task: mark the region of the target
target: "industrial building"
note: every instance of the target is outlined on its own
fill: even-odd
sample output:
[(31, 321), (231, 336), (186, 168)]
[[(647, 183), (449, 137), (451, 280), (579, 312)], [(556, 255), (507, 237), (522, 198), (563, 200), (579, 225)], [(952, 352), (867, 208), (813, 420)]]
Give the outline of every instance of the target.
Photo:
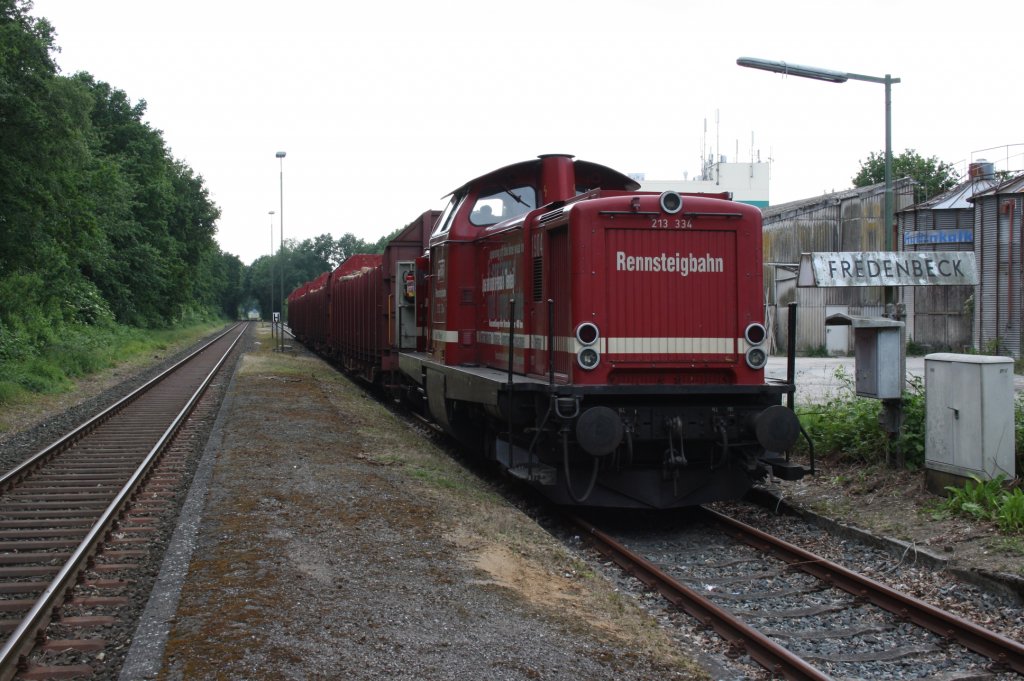
[(895, 289), (895, 308), (885, 310), (883, 286), (804, 288), (796, 286), (801, 254), (819, 252), (862, 252), (887, 250), (883, 224), (884, 184), (846, 190), (773, 206), (769, 205), (769, 163), (730, 163), (723, 161), (706, 164), (699, 178), (691, 180), (648, 180), (641, 174), (634, 175), (645, 191), (731, 192), (733, 199), (761, 207), (764, 217), (765, 317), (775, 351), (787, 346), (789, 303), (797, 303), (797, 350), (847, 355), (853, 348), (849, 327), (824, 325), (826, 317), (837, 312), (860, 317), (892, 314), (906, 323), (906, 339), (926, 351), (969, 351), (1022, 358), (1022, 318), (1024, 314), (1024, 261), (1021, 242), (1024, 237), (1024, 175), (997, 174), (992, 163), (982, 160), (970, 164), (966, 179), (954, 188), (916, 205), (912, 178), (894, 180), (895, 227), (891, 249), (915, 253), (931, 251), (974, 251), (979, 282), (975, 285), (927, 286), (902, 286)]

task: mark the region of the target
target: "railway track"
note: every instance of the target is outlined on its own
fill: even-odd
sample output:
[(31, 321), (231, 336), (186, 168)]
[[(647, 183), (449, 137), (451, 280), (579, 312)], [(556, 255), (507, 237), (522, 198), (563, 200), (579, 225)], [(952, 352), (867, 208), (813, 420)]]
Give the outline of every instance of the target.
[[(724, 515), (704, 509), (706, 527), (699, 536), (681, 542), (677, 551), (660, 548), (652, 552), (646, 542), (622, 542), (580, 517), (572, 518), (595, 547), (614, 563), (728, 641), (730, 657), (748, 656), (775, 678), (798, 679), (875, 678), (912, 678), (928, 676), (951, 679), (999, 678), (1000, 673), (1024, 675), (1024, 645), (905, 594)], [(732, 549), (707, 550), (724, 535), (731, 537)]]
[(4, 641), (0, 654), (0, 681), (16, 678), (30, 679), (85, 678), (94, 672), (89, 658), (103, 660), (109, 643), (101, 634), (117, 620), (116, 609), (130, 604), (133, 586), (122, 575), (147, 553), (162, 512), (169, 510), (173, 495), (187, 469), (188, 441), (195, 426), (188, 421), (194, 412), (216, 410), (202, 398), (246, 330), (244, 323), (232, 327), (178, 363), (0, 477), (0, 636)]

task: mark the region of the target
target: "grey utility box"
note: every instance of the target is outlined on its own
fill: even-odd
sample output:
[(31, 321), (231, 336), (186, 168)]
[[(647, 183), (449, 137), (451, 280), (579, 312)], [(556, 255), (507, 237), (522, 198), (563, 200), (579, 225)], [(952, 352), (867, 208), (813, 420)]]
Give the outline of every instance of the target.
[(841, 312), (826, 317), (826, 325), (851, 325), (854, 331), (855, 387), (858, 396), (880, 399), (898, 399), (902, 398), (905, 376), (905, 358), (902, 339), (904, 322), (885, 318), (851, 316)]
[(982, 479), (993, 479), (1001, 473), (1008, 478), (1015, 477), (1015, 447), (1013, 362), (1012, 358), (948, 353), (936, 353), (925, 356), (926, 418), (926, 467), (931, 478), (934, 471), (962, 478), (976, 476)]

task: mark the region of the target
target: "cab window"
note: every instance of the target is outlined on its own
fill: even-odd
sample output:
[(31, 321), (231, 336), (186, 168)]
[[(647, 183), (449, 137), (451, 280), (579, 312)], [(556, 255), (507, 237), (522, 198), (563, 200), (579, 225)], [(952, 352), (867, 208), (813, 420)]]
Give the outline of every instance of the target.
[(453, 196), (452, 198), (442, 213), (434, 227), (432, 235), (438, 235), (446, 233), (450, 230), (452, 219), (456, 212), (457, 207), (461, 204), (465, 196), (465, 194)]
[(532, 186), (520, 186), (512, 188), (503, 188), (496, 190), (482, 193), (477, 199), (470, 214), (470, 223), (476, 226), (486, 226), (511, 219), (524, 214), (536, 208), (536, 192)]

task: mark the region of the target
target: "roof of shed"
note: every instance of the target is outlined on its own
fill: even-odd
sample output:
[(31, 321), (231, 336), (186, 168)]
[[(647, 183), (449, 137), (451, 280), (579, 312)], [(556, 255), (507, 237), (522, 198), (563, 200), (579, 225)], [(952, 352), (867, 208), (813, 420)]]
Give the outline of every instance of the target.
[[(871, 185), (833, 192), (805, 199), (770, 206), (761, 210), (764, 218), (774, 218), (786, 213), (802, 213), (823, 206), (834, 205), (849, 200), (884, 192), (885, 188), (885, 182)], [(907, 184), (914, 181), (910, 178), (902, 178), (894, 181), (894, 189), (901, 189)]]
[(984, 191), (974, 193), (972, 200), (980, 196), (1006, 194), (1015, 194), (1024, 193), (1024, 174), (1020, 174), (1012, 178), (1001, 183), (993, 182), (991, 186)]
[(987, 191), (999, 183), (996, 179), (976, 178), (970, 178), (950, 189), (910, 208), (915, 209), (947, 210), (956, 209), (972, 209), (971, 201), (974, 197)]
[(800, 212), (804, 210), (824, 205), (833, 205), (845, 200), (867, 194), (875, 193), (880, 188), (884, 191), (884, 183), (830, 193), (766, 207), (762, 211), (764, 217), (771, 217), (790, 212)]

